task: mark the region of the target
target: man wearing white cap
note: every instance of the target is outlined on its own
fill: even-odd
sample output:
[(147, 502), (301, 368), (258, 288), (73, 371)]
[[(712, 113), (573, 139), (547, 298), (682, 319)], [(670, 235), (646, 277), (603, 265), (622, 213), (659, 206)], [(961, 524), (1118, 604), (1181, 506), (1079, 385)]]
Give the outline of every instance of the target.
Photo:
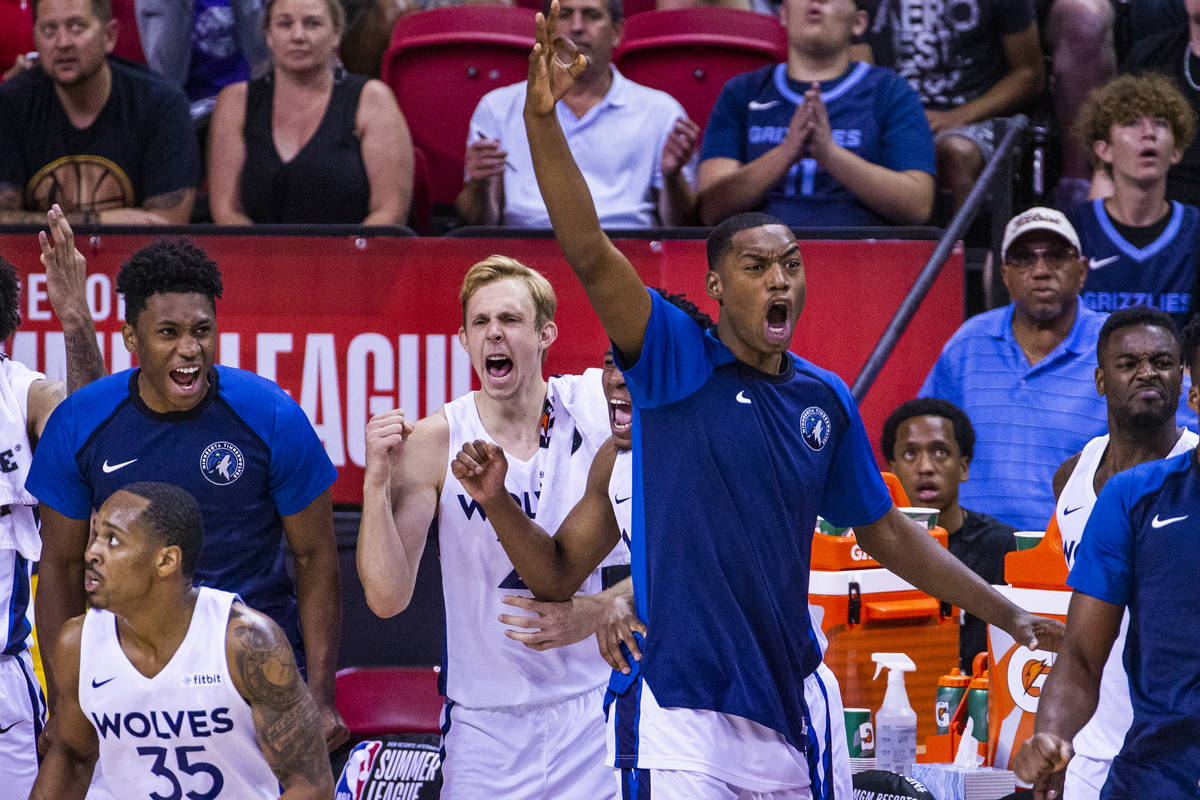
[(1055, 510), (1051, 484), (1057, 465), (1107, 429), (1107, 413), (1104, 399), (1095, 393), (1096, 339), (1106, 316), (1087, 309), (1078, 297), (1088, 270), (1075, 229), (1059, 211), (1036, 206), (1019, 214), (1007, 223), (1002, 244), (1002, 277), (1013, 302), (971, 318), (949, 339), (918, 395), (944, 398), (966, 411), (976, 429), (977, 441), (969, 479), (960, 490), (960, 502), (1024, 530), (1043, 530)]

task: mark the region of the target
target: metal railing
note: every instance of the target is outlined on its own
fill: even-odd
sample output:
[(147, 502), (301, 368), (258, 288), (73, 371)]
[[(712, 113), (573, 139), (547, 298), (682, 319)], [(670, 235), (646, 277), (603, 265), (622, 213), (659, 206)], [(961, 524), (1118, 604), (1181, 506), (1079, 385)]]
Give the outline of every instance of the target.
[(851, 391), (857, 403), (861, 403), (944, 266), (952, 251), (978, 213), (985, 200), (991, 197), (991, 226), (994, 263), (999, 263), (997, 249), (1002, 237), (1004, 226), (1011, 217), (1013, 204), (1012, 189), (1013, 166), (1020, 138), (1030, 124), (1026, 115), (1018, 114), (1004, 121), (1003, 136), (963, 204), (950, 223), (853, 383)]

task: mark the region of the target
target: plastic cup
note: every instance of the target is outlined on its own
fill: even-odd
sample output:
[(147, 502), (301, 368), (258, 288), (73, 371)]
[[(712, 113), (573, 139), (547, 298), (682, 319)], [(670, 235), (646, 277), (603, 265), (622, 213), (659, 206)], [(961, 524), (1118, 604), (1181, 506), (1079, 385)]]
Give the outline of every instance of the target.
[(1045, 536), (1045, 531), (1018, 531), (1014, 533), (1016, 540), (1018, 550), (1026, 550), (1031, 549), (1038, 545)]
[(900, 507), (899, 510), (911, 519), (923, 526), (926, 530), (930, 530), (936, 526), (939, 512), (938, 509), (923, 507)]
[(850, 758), (873, 758), (875, 754), (875, 739), (870, 710), (866, 708), (844, 708), (845, 725)]

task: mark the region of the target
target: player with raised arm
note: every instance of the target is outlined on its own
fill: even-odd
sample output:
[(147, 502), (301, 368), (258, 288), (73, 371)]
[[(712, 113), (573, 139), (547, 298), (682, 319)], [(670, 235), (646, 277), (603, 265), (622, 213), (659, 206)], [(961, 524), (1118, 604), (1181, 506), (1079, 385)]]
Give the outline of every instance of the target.
[(1062, 627), (1013, 606), (893, 507), (853, 401), (841, 379), (786, 351), (805, 297), (804, 269), (790, 230), (766, 215), (739, 215), (718, 226), (709, 239), (706, 291), (721, 307), (717, 330), (705, 332), (644, 286), (635, 269), (604, 235), (552, 108), (584, 66), (582, 58), (560, 60), (554, 3), (550, 15), (537, 17), (537, 41), (531, 54), (525, 117), (535, 169), (557, 238), (610, 338), (633, 399), (632, 569), (636, 608), (648, 627), (637, 669), (610, 684), (612, 745), (627, 793), (652, 790), (659, 798), (735, 798), (755, 791), (796, 798), (828, 796), (831, 742), (828, 690), (819, 677), (820, 647), (807, 607), (808, 563), (816, 515), (855, 528), (864, 549), (907, 581), (999, 625), (1032, 647)]
[(334, 790), (317, 707), (300, 676), (286, 635), (270, 618), (247, 607), (234, 594), (193, 586), (193, 578), (205, 530), (197, 502), (187, 492), (170, 484), (133, 483), (109, 496), (93, 519), (84, 583), (92, 609), (64, 624), (54, 656), (59, 693), (55, 710), (56, 730), (30, 796), (32, 800), (83, 798), (96, 761), (101, 762), (108, 785), (129, 796), (209, 798), (327, 800)]

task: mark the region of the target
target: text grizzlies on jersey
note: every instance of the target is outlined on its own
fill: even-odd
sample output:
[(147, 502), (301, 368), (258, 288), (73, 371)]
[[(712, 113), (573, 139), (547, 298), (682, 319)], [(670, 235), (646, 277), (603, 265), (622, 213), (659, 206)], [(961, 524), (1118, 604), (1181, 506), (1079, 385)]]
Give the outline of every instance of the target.
[(810, 406), (804, 410), (800, 418), (800, 430), (803, 440), (812, 450), (817, 451), (821, 450), (828, 440), (830, 431), (830, 419), (824, 410), (815, 406)]
[(205, 478), (211, 483), (222, 486), (231, 484), (241, 476), (245, 466), (243, 454), (235, 444), (224, 441), (219, 441), (211, 444), (203, 451), (200, 462), (200, 469)]

